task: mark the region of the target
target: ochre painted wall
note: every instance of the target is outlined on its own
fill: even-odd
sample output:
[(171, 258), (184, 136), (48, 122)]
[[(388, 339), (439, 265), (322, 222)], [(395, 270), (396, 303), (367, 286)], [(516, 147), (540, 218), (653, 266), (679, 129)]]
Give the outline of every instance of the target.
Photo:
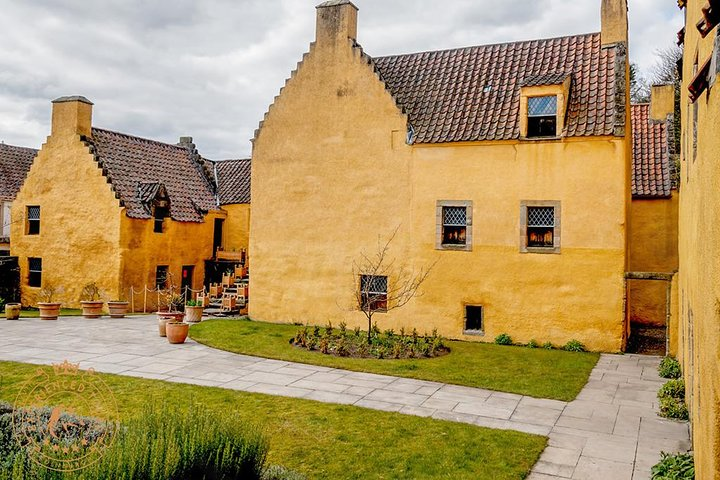
[(224, 250), (230, 252), (239, 252), (243, 249), (248, 250), (249, 246), (249, 238), (251, 209), (250, 204), (233, 204), (221, 206), (222, 210), (226, 212), (227, 217), (224, 223)]
[[(417, 327), (420, 332), (436, 329), (444, 336), (491, 342), (498, 333), (507, 332), (520, 343), (533, 339), (561, 344), (576, 338), (594, 350), (617, 351), (622, 348), (624, 328), (623, 305), (626, 231), (629, 197), (629, 150), (624, 138), (611, 137), (522, 142), (489, 142), (443, 146), (408, 146), (405, 141), (407, 122), (394, 101), (361, 54), (346, 38), (313, 46), (268, 113), (254, 144), (252, 182), (253, 214), (251, 220), (250, 254), (253, 258), (250, 315), (258, 321), (320, 323), (343, 321), (365, 327), (364, 316), (352, 308), (357, 279), (353, 274), (353, 263), (363, 252), (373, 254), (379, 241), (384, 241), (399, 227), (389, 253), (398, 263), (416, 269), (438, 262), (422, 289), (423, 294), (403, 308), (374, 316), (381, 328)], [(522, 200), (553, 200), (562, 202), (561, 254), (520, 254), (520, 204)], [(473, 252), (435, 251), (437, 200), (472, 200), (473, 204)], [(463, 336), (464, 304), (485, 305), (485, 336)]]
[(681, 105), (683, 130), (682, 141), (680, 217), (679, 228), (681, 322), (679, 333), (679, 346), (678, 359), (682, 362), (691, 414), (696, 473), (698, 479), (720, 479), (720, 327), (720, 163), (718, 159), (720, 140), (718, 129), (720, 122), (720, 93), (717, 86), (701, 95), (697, 102), (697, 156), (693, 151), (693, 105), (689, 102), (687, 86), (693, 76), (694, 63), (701, 67), (711, 55), (717, 28), (702, 40), (695, 25), (703, 16), (701, 8), (706, 4), (706, 0), (688, 0), (684, 54)]
[[(130, 288), (135, 290), (135, 310), (142, 311), (145, 298), (139, 292), (145, 288), (154, 289), (156, 282), (156, 270), (158, 265), (167, 265), (172, 276), (172, 281), (180, 291), (183, 266), (193, 266), (192, 290), (199, 290), (203, 288), (206, 260), (212, 257), (213, 226), (215, 218), (224, 218), (223, 214), (209, 213), (203, 223), (173, 221), (169, 219), (165, 220), (163, 233), (154, 233), (152, 220), (131, 219), (123, 214), (121, 218), (121, 234), (119, 248), (121, 259), (121, 280), (124, 298), (131, 301)], [(148, 308), (157, 308), (157, 294), (148, 294)]]
[(36, 305), (40, 288), (28, 287), (28, 257), (42, 257), (42, 287), (53, 286), (59, 290), (54, 299), (67, 307), (77, 307), (83, 286), (94, 281), (106, 297), (117, 297), (119, 293), (120, 254), (119, 249), (121, 210), (115, 196), (88, 148), (75, 133), (61, 131), (48, 138), (35, 160), (12, 208), (12, 218), (26, 219), (26, 205), (41, 206), (40, 235), (26, 235), (26, 221), (14, 221), (11, 232), (11, 253), (19, 257), (21, 276), (21, 296), (23, 305)]
[[(630, 235), (629, 271), (636, 272), (675, 273), (678, 268), (678, 248), (677, 244), (678, 226), (678, 193), (674, 191), (672, 197), (667, 199), (633, 199), (631, 206), (632, 217)], [(666, 322), (666, 308), (667, 282), (662, 281), (630, 280), (628, 284), (628, 305), (631, 321), (640, 325), (663, 326)]]

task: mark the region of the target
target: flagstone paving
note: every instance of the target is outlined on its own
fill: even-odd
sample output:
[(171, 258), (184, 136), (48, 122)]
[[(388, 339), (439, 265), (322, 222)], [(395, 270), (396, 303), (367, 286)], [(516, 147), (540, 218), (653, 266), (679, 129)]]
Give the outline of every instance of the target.
[(0, 322), (0, 360), (45, 364), (68, 361), (80, 364), (81, 368), (116, 374), (315, 400), (467, 423), (490, 428), (509, 429), (548, 436), (550, 442), (530, 474), (530, 480), (561, 479), (637, 480), (650, 478), (650, 467), (659, 461), (661, 451), (678, 452), (690, 449), (688, 423), (665, 420), (657, 416), (656, 392), (664, 381), (656, 375), (659, 358), (633, 355), (603, 355), (577, 399), (569, 403), (441, 383), (335, 369), (234, 354), (213, 349), (190, 340), (184, 345), (170, 345), (158, 335), (155, 316), (140, 316), (121, 319), (86, 319), (67, 316), (56, 321), (29, 319)]

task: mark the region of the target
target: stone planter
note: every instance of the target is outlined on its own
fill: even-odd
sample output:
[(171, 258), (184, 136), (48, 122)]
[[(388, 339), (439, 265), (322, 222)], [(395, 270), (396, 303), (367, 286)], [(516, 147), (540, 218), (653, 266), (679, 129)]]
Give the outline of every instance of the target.
[(109, 301), (108, 304), (109, 313), (111, 318), (123, 318), (127, 314), (129, 306), (129, 302), (119, 301)]
[(176, 322), (170, 321), (166, 323), (166, 330), (168, 342), (171, 344), (181, 344), (185, 342), (188, 335), (189, 329), (189, 324), (181, 322)]
[(191, 323), (198, 323), (202, 321), (202, 317), (204, 306), (185, 306), (186, 322)]
[(60, 303), (39, 302), (37, 305), (39, 310), (39, 318), (42, 320), (57, 320), (59, 313), (61, 305)]
[(166, 337), (166, 324), (169, 322), (182, 322), (185, 315), (183, 312), (157, 312), (159, 332), (160, 337)]
[(17, 303), (7, 303), (5, 306), (5, 315), (8, 320), (15, 320), (19, 319), (20, 314), (21, 310), (21, 304)]
[(83, 317), (88, 318), (99, 318), (102, 314), (103, 301), (81, 301), (82, 311)]

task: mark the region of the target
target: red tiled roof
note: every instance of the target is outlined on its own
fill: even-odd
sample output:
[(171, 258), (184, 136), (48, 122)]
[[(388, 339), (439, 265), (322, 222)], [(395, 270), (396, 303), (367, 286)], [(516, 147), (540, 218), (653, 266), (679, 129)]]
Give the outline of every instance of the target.
[(214, 189), (202, 158), (193, 148), (168, 144), (101, 129), (92, 128), (92, 138), (84, 138), (95, 154), (96, 159), (129, 217), (144, 219), (151, 218), (151, 211), (148, 207), (148, 192), (157, 190), (160, 185), (165, 186), (170, 202), (170, 217), (177, 221), (202, 222), (205, 213), (216, 208)]
[(631, 112), (633, 135), (633, 153), (632, 194), (636, 197), (670, 197), (672, 188), (672, 180), (669, 150), (668, 123), (664, 121), (654, 121), (650, 119), (650, 104), (639, 104), (631, 106)]
[(616, 106), (616, 62), (625, 55), (624, 46), (620, 45), (601, 47), (600, 33), (565, 37), (373, 58), (373, 61), (379, 74), (398, 104), (407, 114), (417, 143), (431, 143), (518, 139), (520, 135), (519, 120), (520, 85), (562, 80), (568, 75), (572, 76), (571, 89), (564, 136), (613, 135), (616, 126), (624, 126), (624, 103)]
[(250, 204), (250, 195), (251, 159), (239, 159), (237, 160), (225, 160), (212, 162), (215, 167), (215, 175), (217, 183), (217, 188), (219, 200), (221, 205), (236, 204)]
[(13, 146), (0, 143), (0, 200), (5, 201), (13, 201), (22, 185), (33, 162), (38, 150), (30, 148)]

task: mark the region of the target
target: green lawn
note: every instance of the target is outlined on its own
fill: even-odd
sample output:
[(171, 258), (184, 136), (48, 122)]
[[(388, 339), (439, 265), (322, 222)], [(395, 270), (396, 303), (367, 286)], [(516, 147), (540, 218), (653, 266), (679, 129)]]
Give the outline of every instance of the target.
[(291, 346), (289, 342), (300, 327), (292, 325), (263, 323), (246, 320), (223, 320), (206, 321), (191, 327), (190, 336), (198, 342), (220, 349), (242, 354), (351, 370), (399, 376), (489, 389), (493, 390), (567, 401), (573, 400), (587, 382), (589, 374), (599, 358), (596, 353), (581, 353), (454, 341), (446, 342), (452, 351), (448, 355), (432, 359), (388, 360), (341, 358), (309, 351)]
[[(22, 309), (20, 316), (22, 318), (39, 318), (39, 310), (35, 309)], [(60, 311), (60, 316), (82, 316), (82, 309), (72, 309), (62, 308)]]
[[(310, 478), (347, 479), (517, 479), (525, 477), (546, 445), (546, 438), (518, 432), (488, 429), (462, 424), (353, 407), (189, 385), (104, 374), (100, 374), (115, 395), (122, 419), (140, 414), (144, 402), (162, 402), (180, 406), (195, 403), (222, 414), (230, 411), (238, 413), (242, 419), (261, 428), (270, 442), (269, 463), (282, 465), (305, 474)], [(38, 366), (0, 361), (0, 399), (13, 402), (23, 382), (31, 376)]]

